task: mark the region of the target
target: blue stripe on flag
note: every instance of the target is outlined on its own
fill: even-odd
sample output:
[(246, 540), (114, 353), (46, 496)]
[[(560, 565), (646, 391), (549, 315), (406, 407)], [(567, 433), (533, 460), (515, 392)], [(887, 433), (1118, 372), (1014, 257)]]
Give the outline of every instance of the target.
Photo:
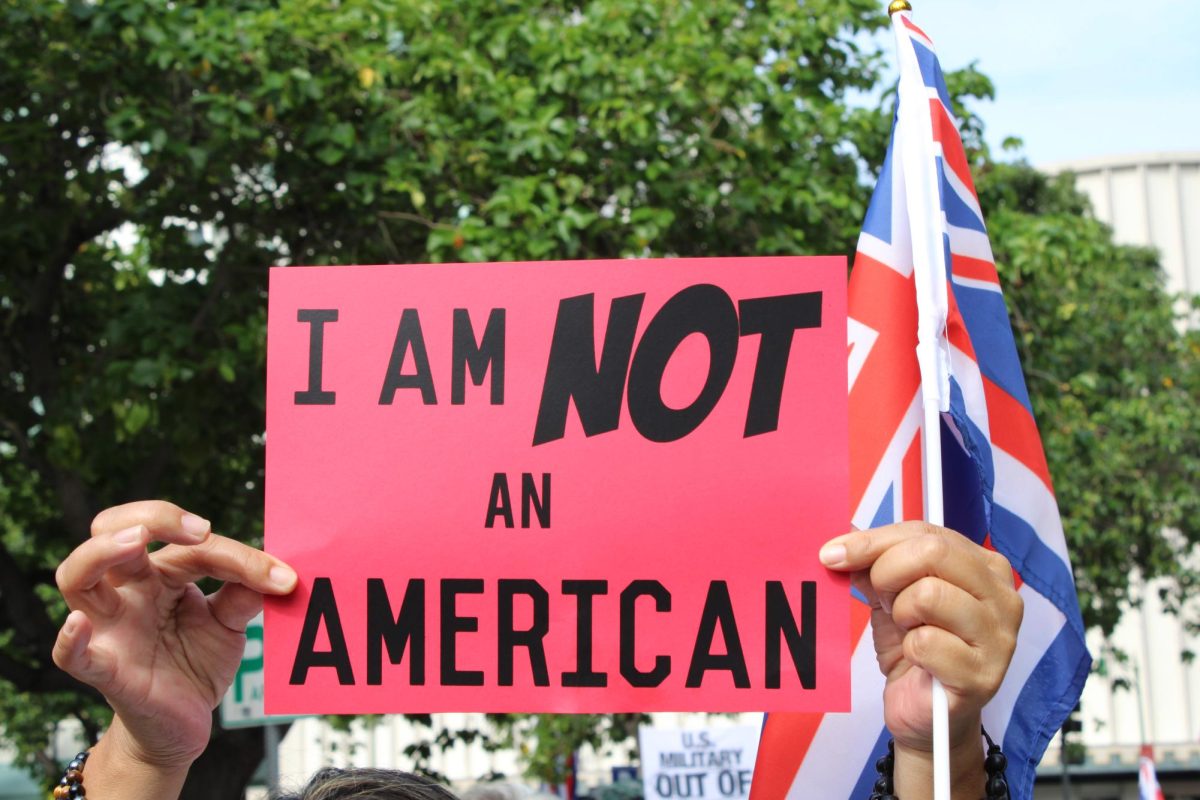
[[(944, 508), (944, 526), (957, 531), (981, 546), (989, 530), (987, 505), (990, 500), (991, 486), (987, 486), (987, 502), (981, 484), (979, 469), (967, 452), (961, 447), (943, 419), (941, 437)], [(952, 394), (958, 386), (952, 382)]]
[(980, 482), (979, 488), (983, 491), (986, 501), (990, 504), (995, 484), (995, 472), (990, 439), (984, 433), (967, 412), (961, 387), (956, 378), (951, 377), (951, 397), (950, 412), (959, 430), (963, 434), (967, 450), (979, 472)]
[(920, 42), (910, 38), (913, 44), (919, 67), (924, 83), (927, 87), (936, 89), (946, 110), (952, 114), (953, 105), (948, 94), (941, 68), (937, 58), (933, 51)]
[(1076, 703), (1090, 670), (1090, 657), (1072, 626), (1064, 626), (1038, 663), (1023, 688), (1013, 707), (1013, 713), (1007, 728), (1002, 746), (1010, 760), (1007, 771), (1012, 798), (1032, 797), (1037, 764), (1049, 741), (1061, 726)]
[(890, 244), (892, 243), (892, 150), (890, 144), (885, 161), (874, 190), (866, 215), (863, 226), (863, 232)]
[(851, 800), (872, 797), (877, 776), (875, 762), (881, 757), (886, 754), (888, 741), (891, 737), (890, 732), (884, 727), (879, 736), (850, 796)]
[(937, 158), (937, 167), (939, 192), (941, 196), (941, 205), (945, 213), (949, 224), (957, 227), (970, 229), (986, 234), (986, 228), (982, 220), (974, 209), (964, 202), (958, 193), (950, 184), (946, 178), (944, 158)]
[(1002, 296), (997, 292), (969, 287), (952, 282), (952, 289), (972, 342), (980, 372), (1023, 405), (1032, 416), (1032, 411), (1015, 345), (1012, 340), (1006, 307)]
[(1084, 635), (1073, 578), (1067, 565), (1049, 546), (1044, 543), (1027, 521), (1003, 506), (995, 504), (992, 509), (992, 541), (997, 550), (1007, 558), (1024, 581), (1045, 597), (1066, 614), (1068, 625), (1072, 627), (1081, 639)]
[(870, 524), (872, 528), (878, 527), (896, 522), (894, 511), (895, 503), (894, 495), (895, 489), (894, 483), (889, 486), (881, 504), (877, 510)]

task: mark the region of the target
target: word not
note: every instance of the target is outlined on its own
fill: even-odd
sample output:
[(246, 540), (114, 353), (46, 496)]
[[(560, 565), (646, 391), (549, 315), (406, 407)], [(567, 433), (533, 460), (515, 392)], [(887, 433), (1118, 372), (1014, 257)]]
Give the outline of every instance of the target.
[[(736, 304), (725, 291), (712, 284), (697, 284), (678, 291), (655, 314), (634, 346), (645, 293), (613, 298), (597, 363), (595, 335), (595, 294), (584, 294), (559, 301), (531, 444), (536, 446), (564, 438), (569, 405), (573, 402), (586, 437), (618, 429), (624, 399), (635, 429), (650, 442), (671, 442), (690, 434), (710, 415), (731, 380), (741, 337), (761, 336), (745, 418), (744, 437), (776, 431), (794, 331), (821, 327), (822, 292), (807, 292), (739, 300)], [(479, 387), (491, 372), (490, 404), (504, 404), (506, 308), (491, 308), (482, 337), (477, 340), (467, 308), (453, 309), (451, 361), (451, 405), (464, 405), (467, 372)], [(389, 360), (383, 371), (378, 405), (391, 405), (401, 389), (417, 389), (424, 405), (436, 405), (437, 394), (418, 309), (405, 307), (401, 314)], [(662, 379), (668, 364), (683, 341), (697, 333), (707, 341), (710, 359), (703, 386), (690, 404), (674, 409), (662, 399)], [(336, 405), (336, 391), (323, 387), (326, 326), (339, 320), (339, 309), (301, 308), (296, 320), (309, 325), (308, 387), (293, 394), (295, 405)], [(404, 371), (410, 354), (414, 371)]]

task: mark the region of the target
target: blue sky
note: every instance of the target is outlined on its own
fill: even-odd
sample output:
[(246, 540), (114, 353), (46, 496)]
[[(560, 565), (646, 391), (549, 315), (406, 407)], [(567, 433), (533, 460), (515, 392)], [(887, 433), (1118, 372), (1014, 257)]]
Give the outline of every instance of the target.
[[(1009, 134), (1025, 140), (1024, 155), (1037, 165), (1101, 156), (1158, 151), (1200, 150), (1200, 0), (1004, 0), (912, 0), (914, 22), (931, 35), (945, 69), (959, 68), (975, 60), (996, 86), (996, 100), (976, 106), (986, 124), (988, 142), (995, 148)], [(887, 52), (893, 50), (889, 33)]]

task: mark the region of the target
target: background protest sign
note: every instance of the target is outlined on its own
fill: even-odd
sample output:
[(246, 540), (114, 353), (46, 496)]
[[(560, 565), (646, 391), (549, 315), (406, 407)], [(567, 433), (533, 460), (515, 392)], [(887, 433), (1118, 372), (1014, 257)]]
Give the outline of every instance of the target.
[(246, 641), (243, 654), (235, 678), (223, 697), (220, 705), (221, 725), (225, 728), (254, 727), (290, 721), (297, 717), (291, 716), (267, 716), (264, 709), (264, 681), (263, 614), (260, 613), (248, 623), (245, 632)]
[(646, 800), (672, 800), (679, 797), (694, 800), (744, 800), (749, 797), (750, 788), (761, 730), (759, 726), (737, 726), (691, 730), (655, 728), (646, 726), (639, 729), (639, 743), (643, 783), (643, 794)]
[(267, 602), (266, 702), (269, 713), (429, 711), (842, 710), (848, 708), (848, 593), (845, 581), (820, 567), (815, 554), (820, 542), (847, 529), (845, 262), (839, 258), (745, 258), (273, 269), (268, 326), (267, 548), (296, 567), (301, 583), (293, 596)]

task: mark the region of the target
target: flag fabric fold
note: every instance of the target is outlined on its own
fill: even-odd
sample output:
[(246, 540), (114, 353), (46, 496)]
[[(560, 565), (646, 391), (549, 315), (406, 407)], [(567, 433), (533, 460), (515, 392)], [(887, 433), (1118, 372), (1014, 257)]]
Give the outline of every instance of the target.
[[(865, 219), (850, 280), (848, 337), (852, 522), (861, 529), (923, 516), (921, 429), (924, 399), (917, 350), (920, 329), (938, 339), (932, 352), (949, 379), (938, 390), (942, 430), (942, 481), (946, 525), (1005, 555), (1012, 564), (1025, 608), (1016, 654), (998, 694), (984, 711), (984, 725), (1008, 756), (1011, 793), (1016, 800), (1031, 797), (1036, 764), (1078, 699), (1091, 664), (1055, 496), (1012, 334), (982, 214), (941, 71), (931, 42), (904, 11), (893, 15), (900, 68), (900, 107), (888, 152)], [(852, 642), (853, 710), (847, 714), (771, 714), (765, 722), (750, 800), (869, 797), (875, 776), (873, 763), (885, 750), (889, 736), (882, 722), (883, 677), (876, 666), (866, 603), (854, 603)], [(914, 262), (925, 256), (945, 271), (919, 275)], [(932, 281), (925, 289), (934, 302), (918, 302), (917, 281)], [(925, 198), (930, 209), (913, 213), (913, 196)]]

